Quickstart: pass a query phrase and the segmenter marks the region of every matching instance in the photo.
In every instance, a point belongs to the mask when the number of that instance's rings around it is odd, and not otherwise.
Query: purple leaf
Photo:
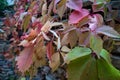
[[[104,26],[97,28],[96,31],[98,34],[102,34],[106,35],[110,37],[116,38],[120,38],[120,34],[111,27],[104,25]]]
[[[88,17],[89,13],[89,11],[84,9],[81,9],[80,13],[79,11],[74,11],[70,14],[69,19],[69,24],[75,24],[84,19]]]
[[[77,11],[81,11],[83,5],[82,4],[82,0],[69,0],[66,4],[66,6]]]

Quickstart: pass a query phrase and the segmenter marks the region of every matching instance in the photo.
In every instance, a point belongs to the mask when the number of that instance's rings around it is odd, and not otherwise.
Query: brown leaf
[[[76,45],[78,38],[76,30],[73,30],[69,32],[68,36],[68,40],[70,44],[71,49],[72,48]]]
[[[58,5],[57,10],[58,15],[59,15],[61,19],[62,17],[65,12],[67,8],[66,7],[66,0],[61,0]]]
[[[85,33],[80,33],[79,36],[79,45],[83,46],[87,46],[89,42],[89,32],[83,32]]]
[[[60,56],[59,52],[55,53],[54,53],[51,58],[51,62],[50,60],[49,65],[51,67],[53,72],[59,67],[60,63]]]
[[[54,48],[51,40],[47,45],[47,56],[50,61],[51,61],[51,56],[52,56],[54,52]]]
[[[34,48],[34,54],[33,61],[34,59],[34,64],[36,67],[40,67],[44,65],[46,65],[46,47],[44,45],[44,40],[42,36],[41,36],[37,39],[36,44]]]
[[[66,33],[63,37],[61,41],[61,45],[64,46],[62,45],[67,45],[69,43],[68,40],[68,33]]]

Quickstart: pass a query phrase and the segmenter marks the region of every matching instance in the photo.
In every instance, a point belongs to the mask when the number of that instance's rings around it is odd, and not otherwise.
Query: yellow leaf
[[[30,14],[26,14],[28,15],[24,15],[26,16],[24,17],[22,26],[24,30],[24,33],[28,27],[30,22],[31,16]]]

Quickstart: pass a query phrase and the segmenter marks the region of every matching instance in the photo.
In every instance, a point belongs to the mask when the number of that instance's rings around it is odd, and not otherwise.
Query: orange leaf
[[[31,31],[27,38],[25,39],[29,41],[30,41],[34,39],[35,39],[36,35],[37,37],[37,32],[35,30],[31,29]]]

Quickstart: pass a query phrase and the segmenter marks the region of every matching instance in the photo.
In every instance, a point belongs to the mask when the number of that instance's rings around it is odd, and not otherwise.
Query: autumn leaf
[[[70,31],[68,35],[68,39],[67,39],[70,44],[71,49],[72,48],[77,44],[78,38],[76,31],[77,30],[72,30],[74,31]]]
[[[55,53],[51,56],[51,61],[49,61],[49,65],[51,68],[53,73],[59,66],[60,64],[60,56],[59,52],[57,52]]]
[[[79,23],[79,22],[84,20],[84,19],[88,18],[89,12],[89,11],[85,9],[81,9],[80,13],[79,11],[74,11],[70,14],[69,19],[69,24],[75,24]]]
[[[103,34],[110,37],[115,38],[120,38],[120,34],[111,27],[109,26],[103,25],[103,26],[96,29],[97,34]]]
[[[57,12],[61,19],[62,19],[63,15],[65,12],[67,8],[66,5],[66,0],[61,0],[57,5]]]
[[[17,63],[19,71],[21,71],[23,73],[27,70],[28,70],[32,63],[33,63],[32,59],[33,55],[33,46],[28,46],[30,47],[26,47],[20,54],[17,59]]]
[[[36,67],[40,67],[46,65],[46,51],[47,53],[46,48],[44,44],[44,38],[41,36],[39,36],[36,41],[36,45],[35,43],[34,47],[35,45],[34,50],[33,58],[34,64]]]
[[[26,31],[28,27],[30,22],[31,16],[30,14],[26,14],[24,17],[23,21],[22,26],[24,30],[24,33]]]
[[[81,11],[81,9],[83,5],[82,4],[82,0],[68,0],[66,4],[66,6],[77,11]]]
[[[30,41],[34,39],[36,39],[34,38],[38,35],[37,34],[36,30],[31,29],[30,33],[29,34],[27,38],[26,36],[26,40]]]
[[[54,49],[52,41],[51,41],[47,44],[46,48],[47,46],[47,56],[50,61],[51,59],[52,54],[53,56],[54,50]]]
[[[70,31],[64,35],[61,41],[62,46],[65,45],[70,44],[71,49],[72,48],[77,44],[78,38],[76,30],[72,30]]]
[[[62,46],[61,51],[64,52],[70,52],[72,50],[70,49],[66,46]]]
[[[103,25],[103,19],[102,15],[98,14],[94,14],[94,15],[89,17],[90,21],[88,22],[89,26],[89,28],[92,30],[90,31],[95,31],[95,30]]]
[[[20,42],[19,46],[21,46],[25,47],[29,46],[29,44],[28,40],[24,40]]]
[[[89,36],[90,32],[83,32],[85,33],[80,33],[78,34],[79,38],[79,45],[83,46],[87,46],[89,43],[90,34]]]
[[[89,11],[85,9],[82,9],[83,4],[82,6],[82,0],[69,0],[66,4],[67,8],[68,6],[69,8],[75,10],[70,14],[69,19],[69,24],[76,24],[80,22],[82,20],[83,22],[83,18],[84,20],[87,16],[88,18],[89,12]]]

